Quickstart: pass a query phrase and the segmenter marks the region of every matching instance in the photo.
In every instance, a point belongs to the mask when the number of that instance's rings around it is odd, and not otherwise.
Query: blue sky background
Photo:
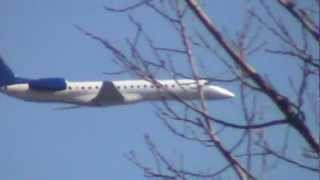
[[[57,111],[53,109],[66,105],[26,103],[0,94],[0,179],[7,180],[24,180],[31,179],[35,180],[78,179],[143,179],[143,173],[123,157],[133,149],[140,159],[147,164],[152,164],[153,160],[148,152],[143,139],[144,134],[150,134],[159,147],[171,160],[176,161],[180,160],[179,152],[183,152],[186,167],[192,169],[200,169],[210,167],[217,169],[225,164],[220,155],[214,150],[195,146],[191,143],[185,142],[169,133],[160,120],[156,118],[152,104],[144,103],[130,106],[101,108],[84,108],[67,111]],[[65,77],[71,80],[99,80],[128,79],[126,75],[118,77],[103,75],[103,72],[111,72],[118,71],[119,67],[113,64],[110,60],[113,56],[98,43],[85,36],[73,27],[73,23],[79,25],[90,31],[107,38],[117,46],[124,47],[124,38],[133,37],[135,29],[128,21],[127,16],[107,13],[102,8],[105,4],[116,7],[121,7],[131,1],[104,0],[57,0],[53,1],[45,0],[0,0],[0,52],[7,63],[19,76],[32,78],[47,77]],[[207,6],[208,12],[215,17],[221,27],[241,29],[243,18],[242,14],[237,14],[239,10],[246,7],[243,1],[236,2],[229,0],[213,3]],[[175,41],[174,34],[167,33],[165,22],[154,20],[154,16],[150,15],[150,10],[142,8],[140,12],[133,14],[146,25],[147,30],[156,40],[160,44],[180,44]],[[222,102],[209,102],[210,109],[219,117],[233,118],[242,114],[237,108],[240,104],[239,99]],[[266,57],[256,55],[259,60],[252,62],[259,71],[266,72],[272,68],[275,75],[268,78],[281,87],[287,78],[280,75],[286,62],[278,60],[278,66],[271,66]],[[283,170],[269,176],[283,179],[295,172],[297,179],[310,179],[316,177],[303,171],[294,172],[292,167],[280,166]],[[223,136],[227,146],[231,148],[234,137],[241,134],[230,131]],[[210,70],[220,74],[221,65],[215,63]],[[197,52],[200,57],[204,59],[212,58],[211,56]],[[294,74],[297,69],[286,66],[288,72]],[[230,15],[226,16],[224,8],[227,4]],[[236,92],[236,87],[226,85],[224,86]],[[304,144],[301,139],[297,138],[295,143]],[[234,176],[230,173],[224,176],[227,179]]]

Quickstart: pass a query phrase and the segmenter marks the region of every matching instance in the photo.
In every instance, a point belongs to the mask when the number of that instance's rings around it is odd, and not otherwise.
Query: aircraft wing
[[[106,105],[110,104],[110,105],[114,104],[123,103],[125,102],[125,98],[123,96],[114,85],[111,81],[104,81],[101,88],[99,93],[98,94],[91,102],[92,104],[97,105]]]

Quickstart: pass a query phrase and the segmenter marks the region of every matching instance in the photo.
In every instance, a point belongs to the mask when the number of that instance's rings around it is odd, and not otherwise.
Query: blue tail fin
[[[8,85],[11,84],[15,82],[15,78],[14,74],[11,70],[4,62],[4,61],[0,55],[0,86]]]

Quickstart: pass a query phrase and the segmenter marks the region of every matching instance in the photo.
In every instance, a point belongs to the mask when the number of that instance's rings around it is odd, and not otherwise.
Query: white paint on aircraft
[[[198,83],[194,80],[189,79],[169,80],[154,80],[153,83],[145,80],[133,80],[111,81],[68,81],[61,78],[47,78],[32,80],[19,78],[15,77],[11,71],[0,57],[0,92],[13,97],[27,101],[40,102],[56,102],[89,106],[102,106],[123,105],[146,101],[176,100],[196,100],[202,98],[200,97],[199,88],[200,88],[206,100],[212,100],[225,99],[234,97],[233,93],[221,87],[208,84],[206,80],[199,80]]]

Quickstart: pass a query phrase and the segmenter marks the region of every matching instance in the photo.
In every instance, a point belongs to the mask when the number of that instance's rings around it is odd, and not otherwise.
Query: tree
[[[203,146],[218,150],[226,162],[226,166],[208,173],[184,169],[171,162],[159,149],[148,135],[145,136],[146,143],[156,162],[156,167],[142,163],[133,153],[126,157],[145,172],[145,176],[160,179],[214,179],[231,169],[238,179],[261,179],[268,173],[268,159],[276,159],[287,166],[294,167],[311,174],[315,177],[319,175],[320,169],[319,157],[320,153],[319,136],[320,119],[319,104],[319,81],[320,69],[319,46],[320,42],[319,23],[319,14],[320,0],[297,3],[293,0],[255,1],[240,1],[247,4],[246,8],[239,8],[240,13],[245,17],[240,31],[237,27],[223,31],[215,21],[214,13],[209,14],[205,8],[215,3],[207,1],[187,0],[164,1],[143,0],[139,2],[120,9],[105,6],[106,11],[115,15],[127,14],[131,23],[136,27],[136,33],[132,39],[126,39],[127,48],[119,48],[109,41],[82,28],[77,26],[84,34],[99,42],[113,54],[115,61],[123,70],[110,74],[120,74],[127,73],[135,77],[143,78],[157,85],[156,79],[160,77],[170,77],[174,79],[185,78],[191,78],[196,80],[205,79],[213,83],[219,83],[229,85],[238,90],[239,97],[235,100],[240,102],[238,108],[242,110],[242,117],[232,117],[238,121],[217,116],[207,103],[202,93],[202,87],[198,82],[198,91],[202,98],[199,102],[187,102],[172,94],[177,99],[179,106],[163,100],[162,105],[156,107],[156,116],[162,120],[170,132],[186,141],[193,142],[195,146]],[[166,29],[176,35],[176,43],[159,46],[154,34],[148,34],[148,25],[140,21],[134,16],[134,12],[139,12],[142,8],[147,8],[167,24]],[[234,146],[228,148],[222,136],[226,133],[225,129],[231,129],[242,135],[234,139]],[[268,136],[271,130],[283,139],[281,146],[275,146],[274,136]],[[282,73],[273,71],[274,67],[279,65],[278,61],[285,62]],[[209,71],[213,61],[220,67],[219,73]],[[269,79],[275,79],[279,75],[286,80],[281,85]],[[267,67],[261,63],[256,59],[269,59]],[[204,60],[200,59],[203,52],[212,58]],[[179,58],[185,62],[185,68],[175,61]],[[229,16],[228,8],[231,4],[226,4],[225,16]],[[294,138],[302,138],[303,142],[293,142]],[[300,152],[295,154],[291,153],[292,148]]]

